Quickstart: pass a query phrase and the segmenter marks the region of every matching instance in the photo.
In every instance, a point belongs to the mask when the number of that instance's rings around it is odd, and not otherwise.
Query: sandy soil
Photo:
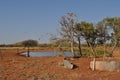
[[[0,80],[120,80],[119,78],[120,76],[120,72],[116,72],[100,71],[93,71],[89,68],[89,64],[92,59],[90,58],[81,58],[73,60],[69,60],[74,64],[78,66],[77,67],[73,69],[68,69],[62,66],[59,66],[58,64],[63,62],[63,58],[61,57],[53,57],[35,58],[30,58],[17,55],[17,51],[13,50],[5,50],[1,52],[3,53],[2,54],[3,58],[0,57]]]

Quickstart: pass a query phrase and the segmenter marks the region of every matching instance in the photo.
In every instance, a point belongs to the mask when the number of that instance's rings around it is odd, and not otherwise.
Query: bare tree
[[[61,32],[60,32],[64,39],[70,42],[71,46],[71,51],[73,55],[74,56],[75,56],[74,49],[74,27],[77,22],[77,16],[73,13],[69,13],[66,15],[61,17],[61,19],[60,23],[62,27],[61,28]]]

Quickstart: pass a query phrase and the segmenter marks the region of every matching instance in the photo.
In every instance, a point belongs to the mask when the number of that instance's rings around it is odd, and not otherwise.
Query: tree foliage
[[[91,50],[94,56],[95,56],[95,46],[98,45],[103,45],[104,47],[104,53],[106,52],[105,49],[108,43],[109,44],[113,44],[114,42],[113,48],[111,52],[112,54],[120,39],[120,18],[116,17],[110,18],[105,18],[96,24],[87,22],[85,21],[78,22],[76,18],[76,14],[75,16],[74,13],[70,13],[72,14],[67,14],[67,16],[63,16],[60,23],[62,27],[61,28],[61,34],[63,37],[64,38],[71,43],[71,48],[72,46],[71,52],[72,50],[74,46],[73,46],[74,44],[73,43],[77,40],[78,41],[78,45],[81,56],[82,54],[81,49],[82,51],[81,46],[82,42],[81,41],[82,39],[86,41],[86,43]],[[76,40],[75,39],[76,37]]]
[[[26,40],[21,43],[26,47],[31,47],[38,46],[38,42],[35,40]]]
[[[114,43],[111,53],[113,53],[113,52],[117,46],[118,43],[119,45],[120,37],[120,18],[118,17],[114,17],[112,18],[107,18],[103,19],[107,22],[107,26],[108,26],[112,29],[111,38],[112,43]]]

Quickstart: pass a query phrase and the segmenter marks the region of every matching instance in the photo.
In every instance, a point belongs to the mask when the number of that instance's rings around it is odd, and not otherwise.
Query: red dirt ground
[[[61,57],[53,57],[35,58],[25,57],[17,55],[16,51],[14,50],[4,50],[3,52],[2,50],[3,58],[4,59],[0,59],[0,80],[120,80],[120,72],[116,72],[100,71],[92,71],[89,67],[90,61],[93,59],[89,58],[81,58],[70,61],[74,64],[77,65],[77,68],[73,69],[68,69],[58,65],[59,63],[63,62],[63,58]]]

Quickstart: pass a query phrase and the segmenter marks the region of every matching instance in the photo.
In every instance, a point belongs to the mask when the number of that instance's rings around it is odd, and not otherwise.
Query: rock
[[[6,70],[4,68],[0,66],[0,73],[4,72]]]
[[[27,80],[38,80],[38,77],[34,76],[32,76]]]
[[[74,65],[67,60],[64,60],[64,64],[65,68],[73,69]]]
[[[64,63],[60,62],[57,64],[60,66],[64,66]]]
[[[6,80],[4,78],[0,77],[0,80]]]
[[[104,56],[108,57],[113,57],[113,54],[111,53],[109,53]]]

